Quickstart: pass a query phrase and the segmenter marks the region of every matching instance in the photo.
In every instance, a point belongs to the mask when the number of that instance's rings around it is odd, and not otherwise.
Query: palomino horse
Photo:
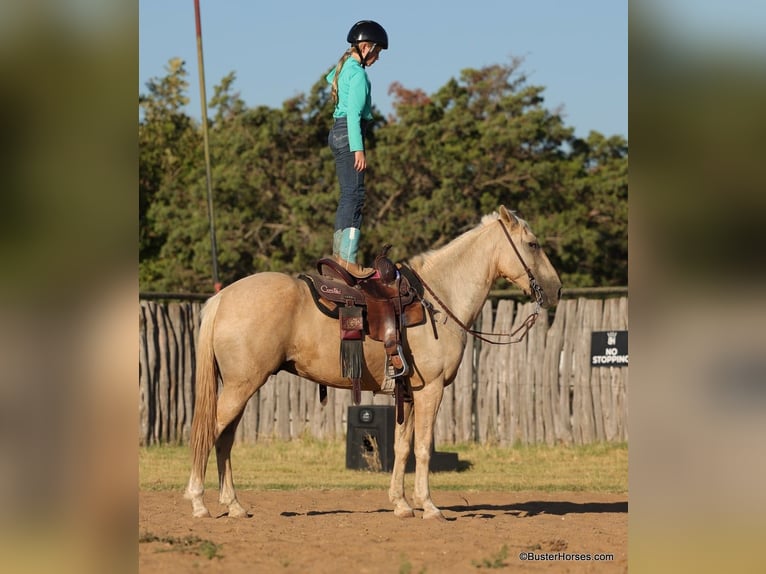
[[[235,496],[230,457],[235,431],[249,398],[275,373],[283,369],[321,384],[348,389],[352,384],[339,374],[339,323],[318,310],[304,281],[283,273],[263,272],[246,277],[226,287],[206,303],[199,333],[196,363],[196,396],[191,438],[192,469],[185,495],[192,503],[194,516],[210,516],[203,500],[204,480],[209,452],[215,444],[219,479],[219,502],[227,507],[230,518],[248,515]],[[445,518],[431,499],[429,484],[429,462],[435,421],[445,386],[454,381],[467,339],[464,326],[472,324],[481,309],[496,278],[504,277],[535,297],[542,308],[557,304],[562,282],[526,222],[500,206],[499,212],[484,217],[479,225],[440,248],[414,257],[407,262],[427,287],[425,298],[434,308],[436,320],[416,327],[409,327],[406,332],[407,358],[411,368],[408,380],[411,402],[404,402],[404,422],[395,426],[395,458],[389,493],[396,517],[412,517],[414,512],[404,495],[405,467],[414,434],[415,476],[413,505],[423,510],[423,518]],[[361,384],[363,390],[379,391],[384,383],[385,355],[383,343],[364,338],[365,364]],[[217,394],[218,376],[222,382],[222,391]]]

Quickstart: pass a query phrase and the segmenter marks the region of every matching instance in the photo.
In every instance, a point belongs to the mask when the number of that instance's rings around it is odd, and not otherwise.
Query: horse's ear
[[[501,220],[505,222],[512,228],[518,224],[518,220],[516,216],[505,208],[502,204],[499,209],[500,216]]]

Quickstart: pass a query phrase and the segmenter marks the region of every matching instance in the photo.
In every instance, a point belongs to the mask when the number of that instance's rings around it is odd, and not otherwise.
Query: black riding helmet
[[[380,46],[381,49],[388,49],[388,37],[384,28],[376,22],[369,20],[362,20],[353,25],[347,36],[347,41],[351,44],[359,51],[358,44],[361,42],[369,42],[376,46]],[[366,58],[362,58],[362,66],[366,66]]]
[[[356,23],[350,30],[347,36],[347,40],[350,44],[355,45],[363,41],[370,42],[380,46],[383,49],[388,49],[388,37],[384,28],[376,22],[369,20],[363,20]]]

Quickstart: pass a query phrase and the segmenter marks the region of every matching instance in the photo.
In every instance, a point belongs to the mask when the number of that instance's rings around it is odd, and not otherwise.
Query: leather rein
[[[535,296],[536,308],[522,323],[519,327],[510,333],[495,333],[483,332],[472,329],[459,320],[454,314],[415,270],[410,267],[410,270],[450,318],[469,334],[480,340],[491,344],[502,345],[521,342],[535,323],[542,303],[542,291],[531,270],[524,260],[504,223],[498,220],[510,245],[521,263],[530,281],[530,287]],[[509,339],[505,341],[488,340],[487,335]]]

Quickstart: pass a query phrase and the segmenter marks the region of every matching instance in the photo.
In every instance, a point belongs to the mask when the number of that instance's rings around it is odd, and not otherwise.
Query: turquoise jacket
[[[364,146],[361,125],[361,120],[372,120],[371,105],[371,85],[365,70],[355,58],[349,57],[343,65],[338,81],[338,101],[333,114],[334,118],[346,117],[350,151],[364,151]],[[331,84],[335,74],[335,67],[326,76],[327,82]]]

